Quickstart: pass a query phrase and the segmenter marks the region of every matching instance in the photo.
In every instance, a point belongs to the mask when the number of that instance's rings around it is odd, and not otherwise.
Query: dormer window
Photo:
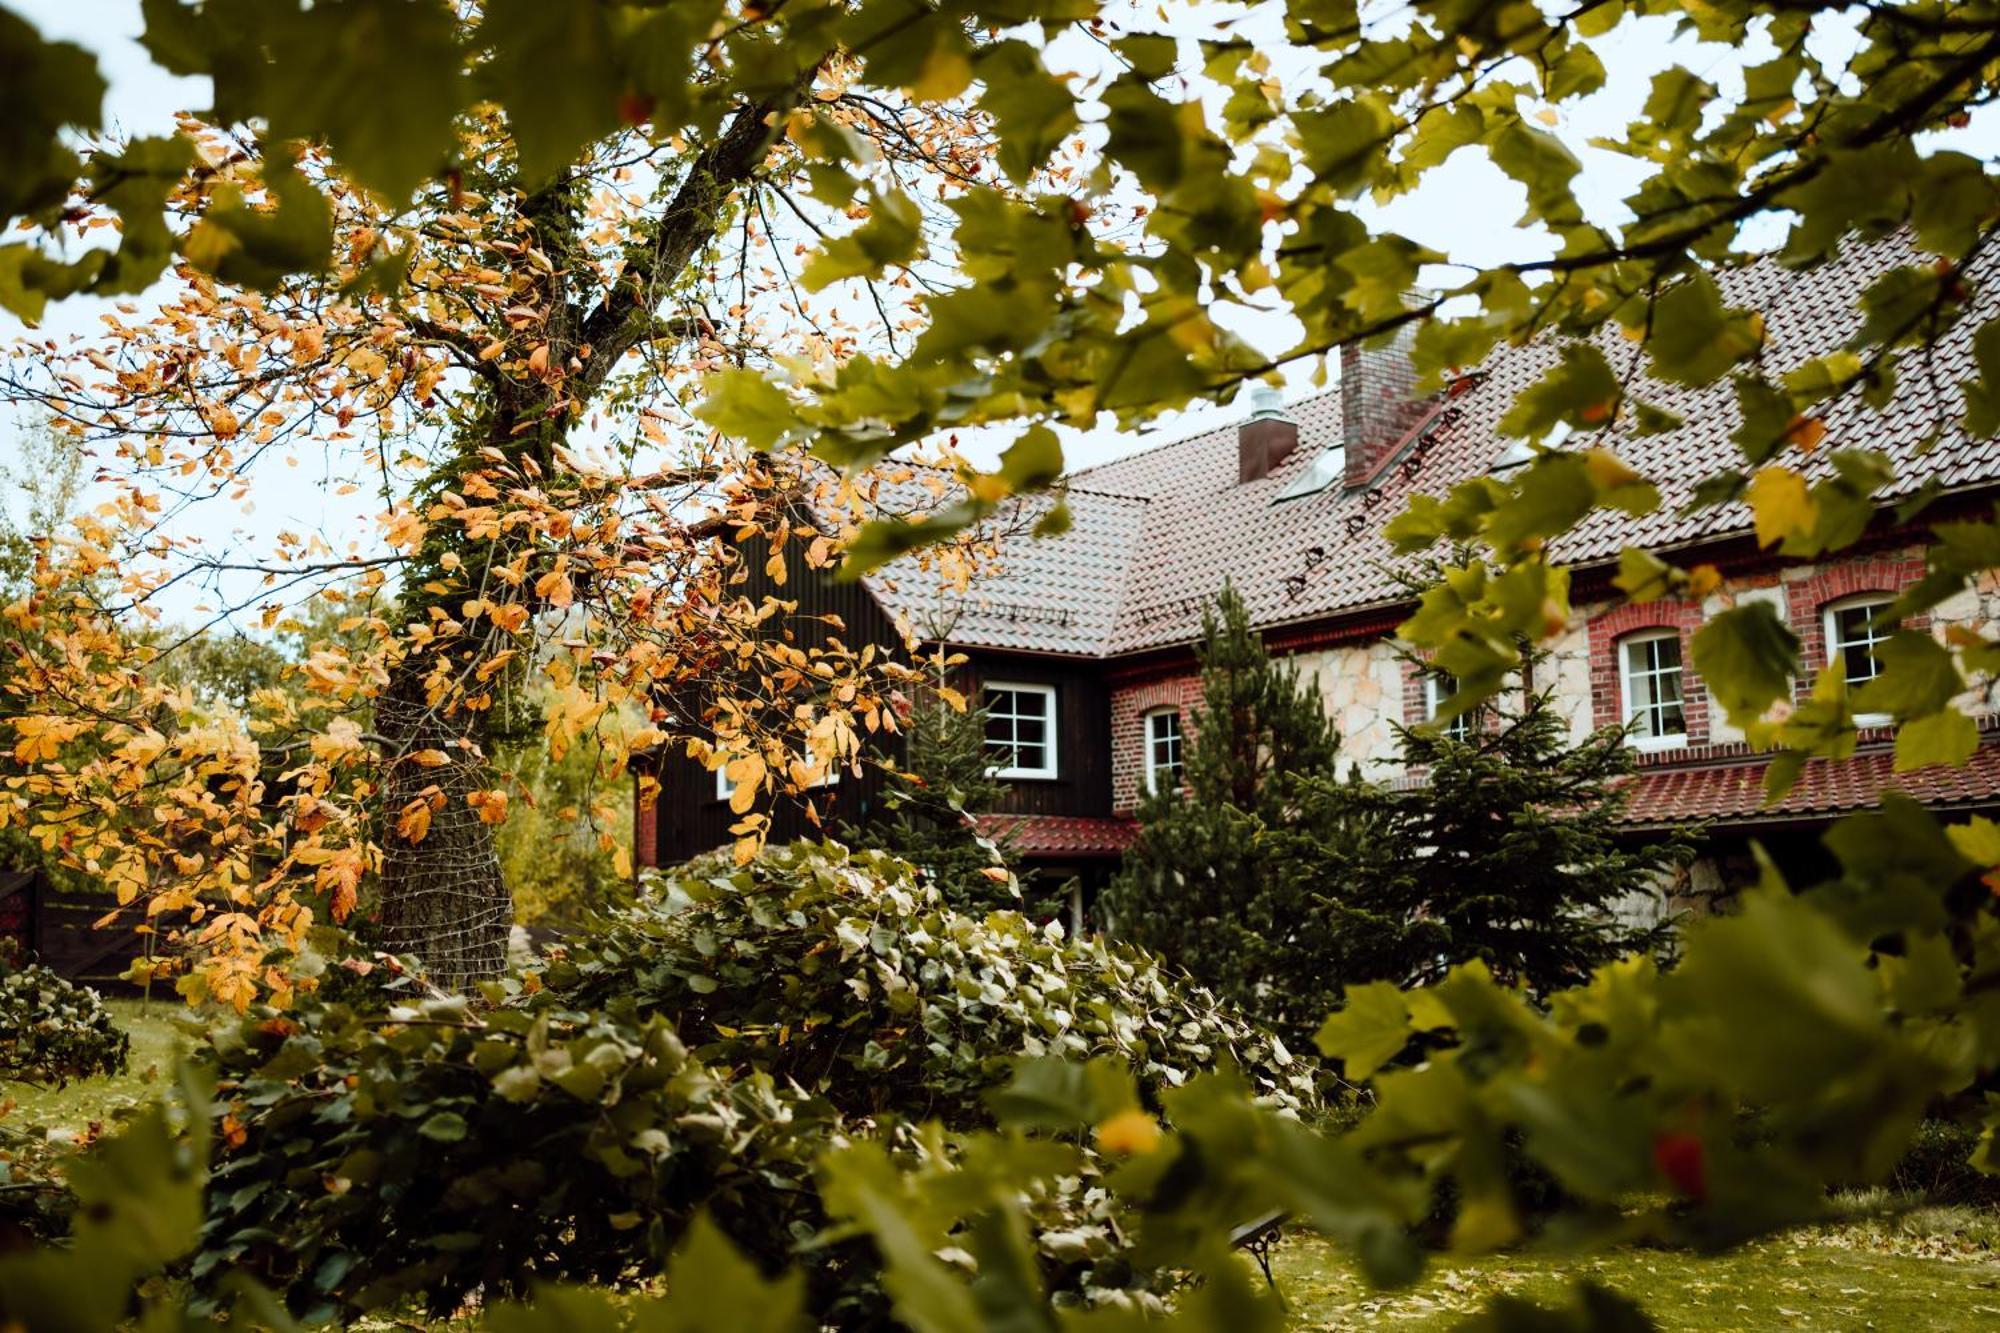
[[[1302,498],[1321,493],[1345,476],[1346,452],[1343,445],[1335,445],[1321,451],[1274,499],[1273,503]]]

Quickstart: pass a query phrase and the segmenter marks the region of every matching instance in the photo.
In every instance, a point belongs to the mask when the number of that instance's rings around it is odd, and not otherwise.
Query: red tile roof
[[[982,814],[974,816],[981,833],[993,838],[1009,837],[1008,850],[1028,857],[1113,857],[1121,854],[1133,843],[1138,824],[1130,818],[1038,815]]]
[[[1845,760],[1809,759],[1796,786],[1778,803],[1765,807],[1763,786],[1770,764],[1762,759],[1719,766],[1649,767],[1634,777],[1626,821],[1638,825],[1660,826],[1697,821],[1744,825],[1831,816],[1876,808],[1885,792],[1899,791],[1933,808],[1973,808],[2000,804],[2000,744],[1987,743],[1962,767],[1936,765],[1901,773],[1894,772],[1892,750],[1886,747],[1864,750]]]
[[[1510,444],[1496,425],[1517,394],[1556,362],[1561,343],[1552,339],[1497,351],[1482,368],[1485,376],[1453,400],[1422,448],[1413,447],[1370,486],[1349,490],[1337,483],[1311,496],[1275,503],[1275,498],[1343,436],[1337,391],[1291,404],[1301,444],[1264,479],[1238,483],[1234,424],[1153,448],[1071,475],[1073,528],[1060,538],[1003,543],[1000,570],[976,581],[947,637],[955,644],[1106,657],[1188,642],[1198,634],[1200,609],[1229,578],[1261,627],[1306,622],[1407,600],[1381,530],[1413,493],[1442,494],[1462,480],[1487,473]],[[1616,430],[1604,441],[1663,488],[1661,507],[1643,520],[1600,510],[1553,549],[1572,565],[1608,560],[1629,542],[1664,548],[1745,532],[1751,519],[1740,503],[1683,515],[1696,481],[1743,460],[1730,437],[1741,420],[1730,381],[1690,390],[1636,375],[1633,395],[1682,416],[1681,427],[1644,439]],[[1925,367],[1914,352],[1905,358],[1892,404],[1879,415],[1851,396],[1827,412],[1827,437],[1808,470],[1827,470],[1827,456],[1840,447],[1876,447],[1888,453],[1902,474],[1884,498],[1892,500],[1931,478],[1949,488],[2000,481],[2000,440],[1970,439],[1959,429],[1955,387],[1972,373],[1971,334],[1984,322],[1975,311],[1942,334]],[[1772,376],[1842,345],[1858,325],[1854,296],[1880,274],[1907,262],[1924,262],[1901,237],[1873,244],[1850,243],[1839,258],[1818,268],[1794,273],[1767,259],[1717,275],[1727,302],[1762,309],[1768,333],[1762,368]],[[920,634],[938,599],[935,577],[894,575],[872,582],[885,606],[909,616]],[[2000,301],[2000,251],[1980,258],[1970,286],[1982,301]],[[1631,346],[1607,329],[1601,342],[1628,365]],[[1912,466],[1932,429],[1941,430],[1935,446]]]

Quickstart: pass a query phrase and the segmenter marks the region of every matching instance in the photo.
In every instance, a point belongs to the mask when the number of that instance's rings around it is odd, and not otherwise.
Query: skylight
[[[1513,440],[1493,464],[1491,470],[1497,473],[1525,465],[1533,461],[1540,452],[1559,450],[1573,431],[1569,423],[1558,421],[1545,436],[1540,449],[1528,439]]]
[[[1345,450],[1343,445],[1334,445],[1321,451],[1308,466],[1273,499],[1273,504],[1319,493],[1345,475]]]

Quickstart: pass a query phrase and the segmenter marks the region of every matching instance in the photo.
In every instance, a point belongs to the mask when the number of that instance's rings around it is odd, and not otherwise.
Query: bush
[[[129,1055],[129,1036],[115,1024],[96,990],[67,981],[42,964],[0,966],[0,1078],[61,1086],[71,1080],[123,1072]]]
[[[608,922],[599,936],[491,989],[487,1006],[441,997],[369,1014],[308,998],[296,1013],[260,1012],[216,1038],[218,1143],[196,1279],[209,1286],[233,1270],[274,1286],[297,1313],[332,1318],[418,1299],[444,1313],[482,1287],[496,1294],[547,1281],[622,1282],[654,1275],[700,1209],[767,1270],[792,1262],[825,1224],[813,1166],[833,1142],[874,1135],[904,1168],[958,1152],[954,1138],[917,1126],[933,1117],[954,1128],[987,1121],[982,1099],[1022,1054],[1118,1055],[1157,1091],[1224,1060],[1237,1063],[1271,1102],[1299,1111],[1317,1106],[1311,1078],[1277,1044],[1170,981],[1151,959],[1124,948],[1072,945],[1008,912],[975,919],[950,911],[936,888],[894,858],[807,844],[774,851],[740,871],[656,880],[654,901]],[[1129,1266],[1092,1154],[1081,1171],[1023,1201],[1050,1289],[1078,1293]],[[887,1319],[868,1242],[851,1239],[806,1251],[814,1313],[822,1323],[871,1328]]]
[[[477,1288],[521,1292],[532,1279],[613,1282],[653,1273],[699,1205],[712,1204],[727,1228],[776,1262],[790,1246],[792,1196],[810,1193],[812,1104],[758,1077],[722,1078],[694,1061],[663,1019],[634,1024],[599,1014],[550,1015],[503,1009],[476,1014],[461,998],[396,1007],[380,1020],[308,1001],[296,1016],[261,1014],[216,1037],[219,1133],[197,1280],[237,1269],[277,1289],[296,1312],[321,1319],[421,1298],[434,1313],[452,1310]]]
[[[1894,1191],[1922,1196],[1934,1203],[2000,1207],[2000,1178],[1983,1173],[1972,1164],[1980,1143],[1980,1131],[1951,1120],[1927,1119],[1921,1123],[1906,1152],[1892,1172],[1887,1183]]]
[[[1281,1042],[1240,1018],[1207,991],[1186,985],[1144,951],[1096,938],[1072,943],[1056,923],[1038,928],[1017,912],[969,915],[952,910],[939,889],[896,857],[801,842],[727,874],[662,876],[652,882],[649,901],[586,943],[552,957],[538,977],[547,992],[528,1003],[559,1006],[633,1005],[638,1014],[665,1014],[701,1060],[756,1070],[824,1097],[847,1116],[938,1118],[955,1127],[986,1120],[981,1095],[1002,1082],[1019,1056],[1117,1056],[1134,1070],[1144,1090],[1180,1084],[1195,1072],[1226,1062],[1238,1065],[1259,1096],[1304,1114],[1320,1109],[1317,1067],[1294,1059]]]

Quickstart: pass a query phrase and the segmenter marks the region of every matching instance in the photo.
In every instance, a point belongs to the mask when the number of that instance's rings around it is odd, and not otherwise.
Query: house
[[[908,636],[967,655],[965,674],[986,706],[994,761],[1012,784],[1006,808],[981,815],[1039,869],[1100,884],[1133,834],[1132,814],[1146,785],[1171,778],[1201,705],[1194,651],[1203,607],[1228,579],[1243,596],[1268,646],[1312,676],[1342,736],[1342,756],[1377,777],[1397,776],[1395,725],[1429,721],[1447,684],[1411,665],[1392,638],[1412,602],[1381,528],[1413,496],[1525,463],[1530,454],[1496,427],[1517,393],[1556,362],[1558,342],[1503,349],[1437,397],[1420,397],[1403,348],[1344,349],[1338,388],[1285,406],[1263,390],[1241,421],[1070,474],[1065,489],[1073,525],[1063,537],[1003,545],[1000,566],[951,599],[898,564],[860,584],[787,592],[808,599],[836,599],[846,626],[886,645]],[[1792,859],[1817,855],[1816,830],[1898,788],[1944,810],[2000,806],[2000,736],[1987,698],[1973,700],[1985,742],[1968,766],[1893,773],[1889,729],[1868,728],[1853,759],[1812,761],[1789,796],[1767,809],[1761,788],[1767,765],[1727,723],[1692,666],[1688,639],[1710,614],[1753,598],[1770,602],[1818,660],[1839,653],[1854,683],[1876,671],[1868,648],[1890,628],[1876,613],[1921,573],[1930,522],[1989,514],[2000,491],[2000,441],[1966,438],[1950,401],[1971,369],[1971,317],[1944,334],[1928,372],[1907,363],[1886,413],[1847,398],[1829,409],[1817,467],[1834,448],[1862,446],[1887,452],[1902,473],[1861,541],[1831,560],[1798,562],[1759,548],[1744,505],[1682,512],[1700,478],[1741,461],[1731,435],[1740,421],[1732,386],[1637,385],[1639,395],[1682,416],[1683,427],[1651,438],[1617,434],[1607,443],[1663,488],[1663,504],[1646,518],[1601,510],[1551,549],[1571,569],[1574,619],[1538,668],[1575,733],[1634,721],[1638,768],[1629,817],[1636,831],[1701,819],[1711,831],[1689,890],[1715,890],[1745,877],[1753,837]],[[1854,294],[1912,254],[1894,237],[1799,274],[1765,261],[1722,277],[1725,297],[1768,313],[1767,363],[1776,372],[1841,344],[1855,328]],[[649,855],[671,862],[724,840],[713,775],[670,761]],[[1684,565],[1713,564],[1721,583],[1702,599],[1629,604],[1611,586],[1621,548],[1638,543]],[[2000,589],[1983,582],[1918,623],[1986,629],[2000,612]],[[886,480],[878,496],[921,507],[921,477]],[[1930,478],[1937,492],[1922,512],[1900,519],[1893,508]],[[835,799],[863,816],[872,792],[861,782]],[[1982,272],[1967,275],[1983,301],[1996,301]]]

